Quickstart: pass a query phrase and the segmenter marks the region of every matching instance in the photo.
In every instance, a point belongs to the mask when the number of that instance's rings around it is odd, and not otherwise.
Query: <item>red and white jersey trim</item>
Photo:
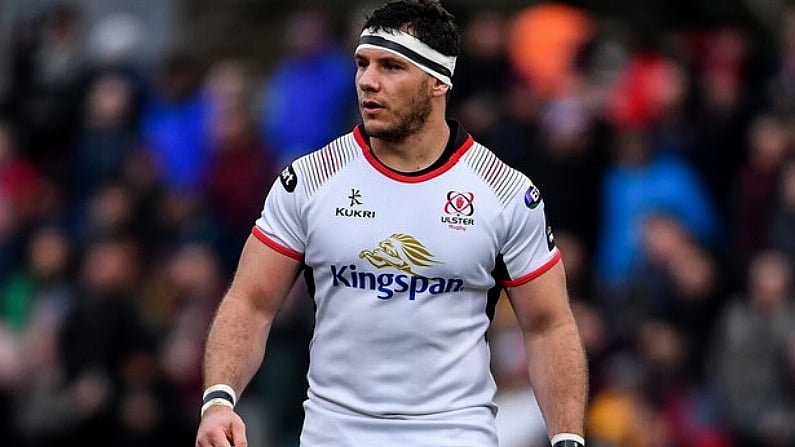
[[[267,235],[261,229],[255,225],[252,229],[252,234],[259,240],[269,247],[280,253],[293,259],[301,261],[303,258],[303,254],[297,251],[291,249],[277,242],[272,239]]]
[[[503,281],[503,285],[506,287],[516,287],[529,282],[545,273],[549,270],[561,260],[561,254],[559,250],[555,249],[553,256],[547,261],[539,267],[528,273],[515,279]]]

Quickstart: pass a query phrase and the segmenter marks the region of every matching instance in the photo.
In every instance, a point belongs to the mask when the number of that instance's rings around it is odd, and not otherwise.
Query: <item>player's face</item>
[[[402,141],[422,128],[431,112],[431,84],[429,76],[404,59],[386,51],[375,49],[360,49],[355,56],[357,67],[356,81],[359,106],[366,132],[372,137],[388,141]]]

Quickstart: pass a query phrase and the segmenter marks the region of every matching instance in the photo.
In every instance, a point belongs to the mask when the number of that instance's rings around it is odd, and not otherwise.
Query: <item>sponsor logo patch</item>
[[[361,202],[362,196],[359,190],[360,189],[351,188],[351,194],[347,197],[350,201],[349,207],[353,207],[355,205],[361,205],[363,204],[362,200]]]
[[[378,299],[386,300],[403,293],[410,302],[421,296],[432,296],[444,293],[454,293],[463,290],[463,279],[457,278],[429,277],[418,273],[420,269],[427,268],[440,263],[420,241],[408,234],[394,233],[382,241],[373,249],[362,250],[359,254],[359,258],[366,260],[377,272],[367,271],[355,264],[345,265],[331,265],[332,286],[374,291]]]
[[[370,264],[379,269],[390,267],[400,270],[413,275],[418,274],[412,269],[419,267],[427,267],[439,263],[420,241],[410,235],[399,233],[394,233],[379,243],[377,247],[372,250],[363,250],[359,253],[359,257],[370,262]]]
[[[359,206],[363,205],[364,201],[363,197],[359,189],[355,188],[351,188],[351,193],[346,197],[349,201],[348,207],[340,206],[335,208],[335,217],[358,218],[375,219],[376,215],[376,211],[374,210],[358,208]]]
[[[298,179],[296,174],[291,163],[280,173],[279,178],[282,184],[286,191],[292,193],[295,189],[298,183]]]
[[[531,183],[524,196],[524,201],[527,207],[531,209],[535,209],[541,202],[542,199],[540,191],[535,185]]]

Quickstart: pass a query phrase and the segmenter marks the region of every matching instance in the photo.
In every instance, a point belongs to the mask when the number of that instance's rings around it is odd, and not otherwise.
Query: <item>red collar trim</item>
[[[385,176],[396,181],[407,183],[419,183],[439,176],[451,169],[459,160],[472,146],[474,141],[471,135],[468,135],[464,141],[455,151],[446,162],[437,168],[424,174],[416,176],[400,174],[388,168],[372,154],[371,149],[366,139],[362,134],[358,125],[353,130],[354,137],[368,162],[378,171]]]

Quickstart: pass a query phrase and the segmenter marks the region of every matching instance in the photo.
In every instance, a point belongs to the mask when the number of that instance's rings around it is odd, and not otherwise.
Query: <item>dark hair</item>
[[[453,15],[443,8],[438,0],[394,0],[375,10],[367,17],[363,29],[384,30],[399,30],[408,32],[432,48],[447,56],[459,56],[461,36]]]

